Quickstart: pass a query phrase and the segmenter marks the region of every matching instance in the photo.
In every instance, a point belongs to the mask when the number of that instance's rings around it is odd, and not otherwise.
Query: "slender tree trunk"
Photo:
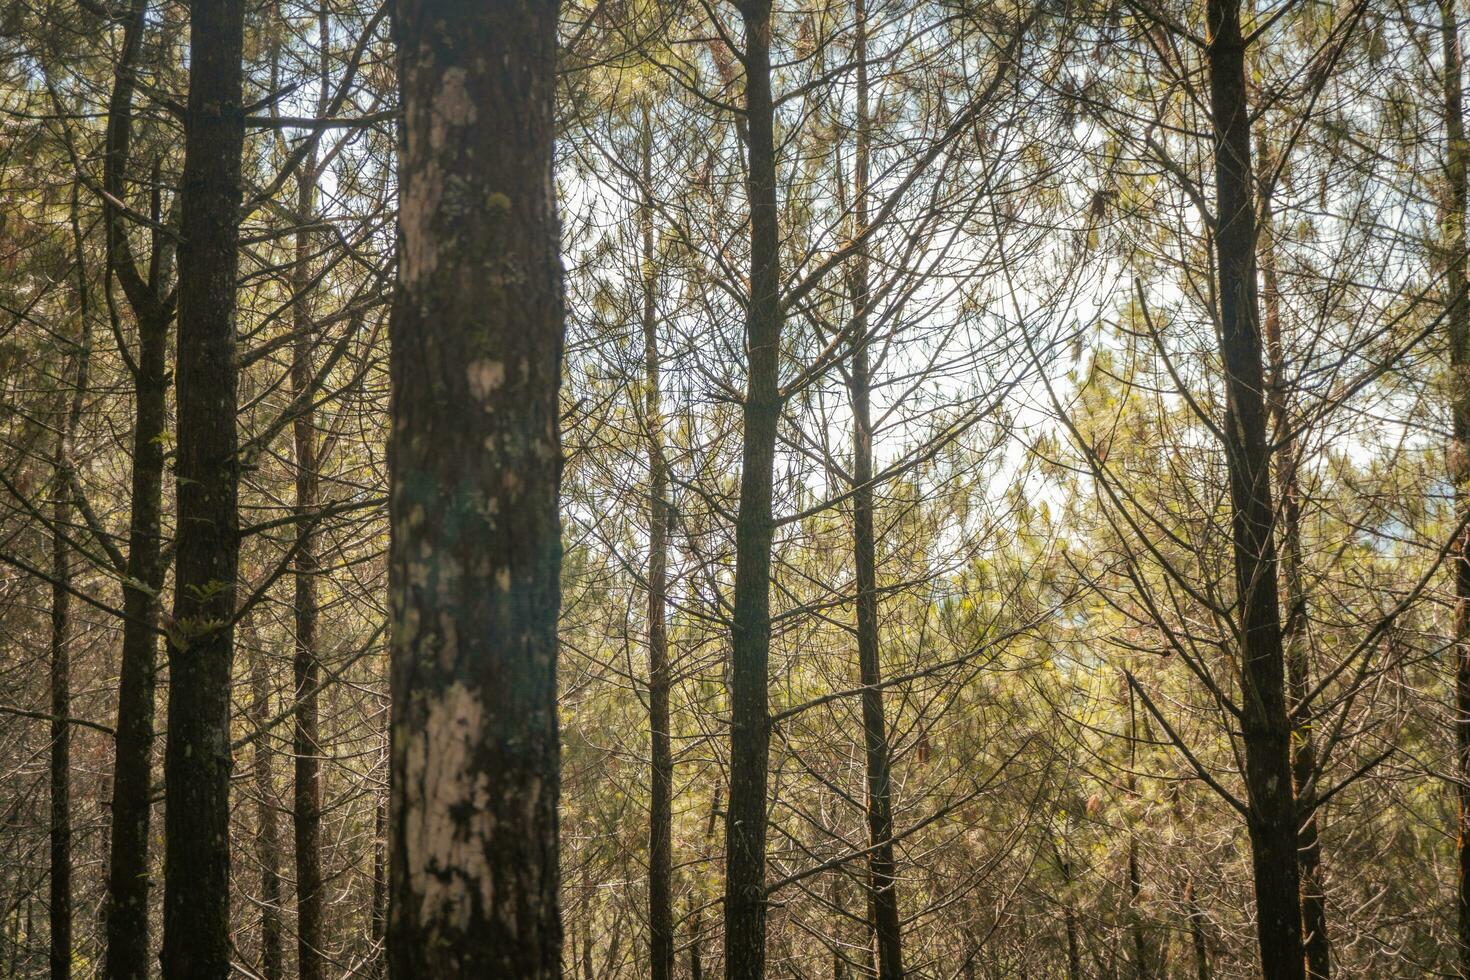
[[[147,279],[137,271],[126,234],[126,219],[108,199],[103,200],[109,282],[120,280],[133,311],[138,335],[137,353],[132,365],[135,394],[127,565],[123,591],[123,619],[107,890],[105,974],[114,980],[146,980],[150,972],[150,841],[157,648],[156,624],[165,571],[161,555],[161,522],[165,451],[168,328],[172,317],[171,303],[164,299],[171,246],[155,235]],[[109,109],[103,186],[112,200],[125,200],[134,82],[147,21],[148,0],[134,0],[128,11]],[[158,190],[153,191],[154,222],[161,218]]]
[[[561,459],[558,400],[564,332],[557,212],[552,177],[557,15],[556,0],[484,3],[461,0],[401,0],[393,10],[401,97],[399,276],[391,323],[392,436],[390,481],[392,648],[392,801],[389,952],[393,977],[491,976],[515,980],[561,976],[562,931],[558,909],[557,807],[559,784],[556,665],[561,553],[558,506]]]
[[[853,316],[849,390],[853,416],[853,543],[856,590],[856,628],[865,748],[866,812],[871,852],[868,859],[870,921],[879,980],[900,980],[903,975],[901,935],[895,869],[891,799],[891,755],[882,693],[874,521],[873,464],[873,435],[870,402],[871,384],[868,341],[869,257],[865,247],[856,252],[849,273]],[[868,221],[869,141],[866,3],[856,0],[854,57],[857,62],[857,105],[854,177],[855,237],[865,231]]]
[[[315,412],[304,407],[292,422],[295,457],[295,512],[298,520],[294,577],[294,640],[293,673],[296,703],[293,734],[294,766],[293,828],[296,881],[298,970],[301,980],[323,980],[325,973],[323,918],[323,885],[320,853],[321,799],[318,694],[320,668],[317,638],[319,564],[317,535],[312,517],[318,506],[319,488]],[[293,400],[302,406],[310,406],[313,340],[310,305],[312,236],[307,229],[313,215],[318,177],[316,152],[314,146],[298,169],[295,252],[291,278],[293,347],[290,377]],[[318,111],[325,113],[329,33],[326,7],[319,8],[319,40],[322,63],[319,79]]]
[[[695,906],[696,900],[691,893],[689,901],[691,907],[689,917],[690,926],[689,955],[690,976],[691,980],[703,980],[702,942],[701,938],[702,922],[702,915]]]
[[[1444,117],[1446,133],[1446,199],[1443,214],[1447,306],[1445,320],[1450,359],[1450,401],[1452,433],[1446,452],[1448,476],[1453,487],[1455,520],[1460,522],[1470,508],[1470,346],[1470,300],[1465,296],[1470,273],[1467,269],[1467,151],[1463,111],[1462,53],[1455,0],[1440,0],[1444,65]],[[1455,723],[1458,758],[1458,910],[1459,972],[1462,980],[1470,980],[1470,531],[1455,544],[1453,625],[1456,655]]]
[[[649,107],[644,103],[640,143],[644,200],[639,212],[641,247],[641,316],[645,355],[644,422],[648,434],[649,502],[649,542],[647,627],[648,631],[651,780],[649,828],[649,883],[650,973],[653,980],[672,980],[674,969],[674,933],[672,903],[672,807],[673,773],[670,708],[671,678],[666,621],[669,514],[667,466],[664,451],[655,286],[655,246],[652,199],[652,153],[653,133]]]
[[[50,821],[49,890],[50,976],[55,980],[67,980],[71,975],[72,949],[72,892],[71,869],[72,832],[70,816],[70,757],[71,727],[67,720],[70,714],[71,576],[70,553],[64,530],[72,521],[70,490],[63,475],[67,440],[63,437],[58,448],[57,473],[53,511],[50,663],[51,720],[50,725]]]
[[[731,698],[730,785],[726,824],[725,951],[727,980],[762,980],[765,971],[767,782],[770,727],[768,700],[773,473],[779,415],[779,348],[782,325],[779,291],[779,257],[774,120],[770,66],[771,0],[748,0],[740,6],[744,24],[744,53],[751,249],[751,284],[745,324],[748,362],[747,390],[743,408],[743,459],[737,523],[730,675]]]
[[[377,950],[372,976],[382,977],[387,975],[387,954],[384,946],[387,928],[388,901],[387,856],[388,810],[386,797],[380,797],[375,804],[373,877],[371,939]]]
[[[1129,926],[1133,947],[1134,976],[1140,980],[1146,980],[1150,975],[1152,954],[1149,948],[1140,910],[1142,883],[1138,856],[1137,837],[1133,816],[1131,813],[1128,820],[1128,841],[1127,864],[1129,904],[1128,913]],[[1125,777],[1125,787],[1129,801],[1136,801],[1138,796],[1136,782],[1138,733],[1136,708],[1132,689],[1124,678],[1123,687],[1128,703],[1128,734],[1129,756],[1128,767]]]
[[[1082,980],[1081,963],[1078,942],[1078,931],[1075,913],[1070,903],[1064,906],[1064,914],[1067,948],[1068,980]]]
[[[106,976],[120,980],[145,980],[151,969],[149,906],[152,881],[150,862],[155,699],[158,645],[156,627],[165,569],[161,554],[161,523],[166,421],[168,319],[138,318],[139,336],[127,576],[123,592],[123,621],[116,735],[108,887]]]
[[[1204,927],[1204,915],[1196,902],[1193,878],[1188,878],[1185,883],[1184,892],[1184,900],[1193,950],[1196,976],[1198,980],[1211,980],[1211,972]]]
[[[229,859],[230,695],[238,555],[237,372],[234,325],[244,117],[242,101],[243,0],[194,0],[191,8],[190,79],[182,189],[177,372],[177,554],[174,613],[169,632],[170,687],[166,757],[166,863],[163,968],[167,980],[222,980],[229,972]]]
[[[1262,237],[1258,248],[1261,259],[1266,344],[1270,371],[1268,409],[1278,448],[1276,478],[1279,493],[1284,585],[1287,606],[1283,629],[1289,703],[1295,707],[1307,696],[1309,677],[1307,615],[1301,537],[1301,493],[1298,474],[1301,452],[1295,438],[1282,436],[1290,431],[1284,375],[1285,358],[1273,235],[1271,201],[1268,196],[1262,203]],[[1311,980],[1327,980],[1331,974],[1330,946],[1325,910],[1318,821],[1309,792],[1316,764],[1311,719],[1297,719],[1292,741],[1292,770],[1299,811],[1309,812],[1301,824],[1298,840],[1302,894],[1303,931],[1307,970]]]
[[[1227,416],[1223,425],[1230,482],[1237,605],[1240,616],[1243,716],[1241,720],[1261,962],[1267,980],[1300,980],[1304,977],[1297,849],[1297,824],[1289,755],[1290,725],[1287,713],[1269,451],[1266,440],[1266,417],[1255,259],[1256,224],[1245,64],[1245,42],[1241,32],[1239,0],[1208,0],[1208,63],[1215,145],[1218,285],[1222,359],[1226,376]]]
[[[260,969],[263,980],[281,980],[283,974],[281,861],[273,757],[268,738],[260,737],[253,744],[253,775],[257,798],[256,819],[256,854],[260,869]],[[251,661],[251,721],[257,731],[262,731],[272,718],[268,671],[263,652],[252,644]]]
[[[77,255],[77,274],[79,334],[75,351],[75,382],[67,412],[61,424],[54,463],[54,494],[51,532],[52,566],[50,660],[51,725],[50,738],[50,836],[49,889],[50,973],[53,980],[67,980],[71,975],[73,947],[72,891],[71,758],[71,678],[70,661],[73,632],[71,617],[72,574],[70,548],[66,535],[74,515],[72,458],[88,385],[91,351],[91,309],[82,253],[83,241],[78,215],[78,188],[74,186],[71,207],[71,224]]]

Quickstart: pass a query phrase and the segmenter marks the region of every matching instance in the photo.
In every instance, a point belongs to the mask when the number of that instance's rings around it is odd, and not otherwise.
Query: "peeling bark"
[[[402,979],[435,976],[558,977],[563,939],[558,909],[556,652],[561,550],[558,499],[561,463],[558,398],[564,330],[557,219],[552,178],[557,3],[549,2],[472,3],[467,0],[401,0],[393,11],[403,112],[400,152],[399,279],[391,320],[392,433],[390,439],[390,581],[392,628],[392,784],[389,952],[391,975]]]

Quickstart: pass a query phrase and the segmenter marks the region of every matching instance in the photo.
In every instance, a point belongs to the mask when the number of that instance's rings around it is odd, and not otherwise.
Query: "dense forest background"
[[[469,3],[403,0],[9,0],[0,19],[0,976],[239,977],[385,977],[391,903],[396,977],[450,975],[413,908],[451,901],[411,875],[415,813],[461,770],[481,773],[447,812],[500,834],[496,862],[549,860],[542,923],[493,919],[555,954],[568,978],[1148,977],[1470,977],[1470,322],[1462,26],[1458,0],[653,0]],[[527,612],[486,601],[426,641],[416,589],[522,595],[496,549],[526,528],[555,530],[558,477],[561,547],[535,556],[561,594],[553,645],[516,631],[527,664],[555,664],[555,713],[529,673],[478,675],[501,733],[492,745],[434,725],[480,723],[481,704],[450,681]],[[481,476],[494,490],[426,517],[415,501]],[[412,674],[413,654],[457,638],[469,659]],[[546,182],[493,183],[519,166],[534,179],[553,142],[557,218]],[[553,976],[509,965],[462,975]]]

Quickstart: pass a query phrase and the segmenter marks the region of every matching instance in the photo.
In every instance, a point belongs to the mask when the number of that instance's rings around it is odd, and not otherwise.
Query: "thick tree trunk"
[[[1226,379],[1227,415],[1223,425],[1230,482],[1235,573],[1241,638],[1242,732],[1261,962],[1267,980],[1301,980],[1304,975],[1297,849],[1297,825],[1289,749],[1291,732],[1286,706],[1285,676],[1278,595],[1270,458],[1266,437],[1266,418],[1255,257],[1256,225],[1245,65],[1245,42],[1241,32],[1239,0],[1208,0],[1208,64],[1214,132],[1220,344]]]
[[[147,280],[136,269],[126,235],[126,218],[105,198],[108,278],[121,280],[135,318],[139,342],[132,368],[135,392],[127,565],[123,593],[123,614],[107,894],[105,974],[115,980],[146,980],[150,973],[150,838],[157,648],[156,624],[165,571],[161,555],[161,523],[165,452],[168,331],[173,309],[165,299],[167,245],[156,235]],[[135,0],[128,11],[109,109],[103,186],[113,200],[125,200],[135,73],[147,24],[147,0]],[[154,219],[159,219],[158,195],[155,190]]]
[[[290,378],[293,401],[303,407],[292,423],[295,458],[295,513],[298,522],[294,574],[294,636],[293,675],[296,703],[293,733],[294,769],[293,825],[296,883],[298,971],[300,980],[324,980],[323,886],[320,852],[321,801],[318,702],[319,672],[318,625],[318,543],[313,516],[318,506],[319,486],[315,414],[309,407],[313,373],[311,357],[313,342],[310,306],[312,235],[306,230],[312,219],[318,178],[315,146],[298,169],[295,251],[291,280],[293,345]],[[323,64],[319,76],[318,113],[324,113],[327,103],[328,24],[325,7],[319,9],[319,42]]]
[[[273,757],[268,738],[260,737],[253,743],[253,776],[256,795],[256,854],[260,869],[260,971],[264,980],[281,980],[283,973],[281,861]],[[271,711],[268,671],[263,652],[256,648],[251,651],[251,723],[261,732],[270,721]]]
[[[1276,470],[1280,507],[1284,586],[1287,607],[1283,629],[1289,702],[1294,708],[1307,696],[1309,677],[1306,594],[1304,581],[1301,532],[1300,448],[1290,433],[1284,375],[1285,354],[1282,334],[1280,300],[1273,237],[1271,202],[1269,198],[1262,201],[1262,239],[1258,250],[1261,258],[1266,345],[1270,369],[1268,408],[1275,440],[1279,442]],[[1318,820],[1309,793],[1316,762],[1311,719],[1297,719],[1292,739],[1292,770],[1299,811],[1309,812],[1300,827],[1298,841],[1302,893],[1303,933],[1308,976],[1314,980],[1327,980],[1331,974],[1330,943],[1326,921]]]
[[[230,694],[238,556],[237,372],[234,325],[243,138],[242,57],[245,4],[240,0],[194,0],[191,8],[190,79],[182,192],[177,373],[177,555],[174,610],[168,644],[170,687],[166,757],[166,863],[163,968],[167,980],[213,980],[229,973],[229,860]]]
[[[389,954],[393,977],[492,976],[513,980],[560,977],[562,933],[558,908],[557,804],[559,777],[556,672],[561,550],[558,504],[561,461],[558,400],[564,332],[557,212],[552,179],[557,2],[401,0],[393,11],[403,114],[400,153],[399,280],[391,321],[392,436],[390,481],[392,646],[392,789]]]
[[[744,22],[744,54],[751,248],[750,293],[746,314],[747,388],[743,409],[743,459],[736,531],[734,600],[730,668],[731,708],[729,801],[726,820],[725,950],[727,980],[762,980],[765,971],[767,782],[770,721],[768,706],[768,667],[770,640],[770,584],[774,458],[780,412],[779,383],[779,347],[782,324],[779,291],[779,254],[774,121],[770,66],[771,0],[747,0],[739,6]]]
[[[649,892],[650,974],[653,980],[672,980],[674,972],[674,932],[672,902],[672,809],[673,771],[670,710],[671,676],[666,621],[669,514],[667,465],[664,452],[655,284],[655,247],[652,199],[652,126],[648,106],[643,106],[641,141],[643,191],[646,198],[639,210],[641,249],[641,317],[645,356],[644,421],[648,436],[649,500],[649,545],[647,610],[651,768],[649,832]]]
[[[903,973],[900,922],[895,874],[891,796],[891,753],[882,694],[874,521],[873,464],[873,437],[870,402],[871,385],[868,342],[869,258],[865,247],[856,252],[849,271],[850,299],[853,312],[849,389],[853,418],[853,545],[856,591],[856,629],[865,749],[866,813],[869,836],[869,907],[878,977],[882,980],[901,980]],[[860,0],[855,5],[856,28],[854,49],[857,71],[854,177],[855,237],[865,232],[868,220],[869,140],[866,5]]]
[[[1446,453],[1448,476],[1454,490],[1454,518],[1459,522],[1470,509],[1470,368],[1470,301],[1465,294],[1470,275],[1467,265],[1467,152],[1463,110],[1462,56],[1456,0],[1440,0],[1444,65],[1444,118],[1446,133],[1446,197],[1443,213],[1445,261],[1445,293],[1448,298],[1445,321],[1450,360],[1450,407],[1452,430]],[[1456,543],[1454,553],[1454,637],[1456,654],[1455,731],[1458,759],[1458,912],[1459,972],[1462,980],[1470,980],[1470,531]]]

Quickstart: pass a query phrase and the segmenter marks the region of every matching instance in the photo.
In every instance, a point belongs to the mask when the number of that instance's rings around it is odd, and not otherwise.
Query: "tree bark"
[[[1193,878],[1188,878],[1184,884],[1184,902],[1187,915],[1193,950],[1196,976],[1197,980],[1211,980],[1212,975],[1204,929],[1204,914],[1198,906],[1195,896]]]
[[[400,0],[393,11],[403,120],[400,149],[399,278],[391,320],[390,581],[392,628],[392,791],[389,950],[391,974],[401,979],[437,976],[492,976],[510,979],[560,977],[562,933],[558,908],[557,802],[559,777],[556,670],[561,548],[558,504],[561,461],[558,396],[564,332],[557,212],[552,178],[557,2],[530,0],[478,3],[467,0]]]
[[[1142,887],[1141,873],[1138,858],[1138,839],[1134,813],[1128,815],[1128,834],[1127,867],[1129,904],[1128,919],[1133,948],[1133,974],[1139,980],[1147,980],[1152,974],[1152,958],[1140,908]],[[1129,753],[1128,766],[1125,776],[1125,789],[1131,806],[1136,806],[1138,795],[1136,782],[1138,734],[1137,729],[1137,717],[1134,693],[1124,678],[1122,686],[1128,705],[1128,737]],[[1145,730],[1145,738],[1152,744],[1152,734]]]
[[[1298,443],[1291,435],[1284,376],[1285,357],[1273,235],[1271,201],[1269,195],[1262,201],[1261,258],[1266,343],[1270,374],[1268,409],[1278,448],[1276,479],[1281,500],[1280,518],[1286,610],[1283,628],[1288,696],[1293,707],[1307,697],[1309,678],[1307,622],[1307,598],[1304,584],[1301,533],[1301,493],[1298,471],[1301,459]],[[1301,718],[1294,727],[1292,745],[1293,784],[1298,797],[1298,809],[1309,813],[1299,828],[1298,845],[1302,893],[1303,932],[1308,976],[1313,980],[1328,980],[1331,974],[1330,943],[1326,920],[1318,820],[1309,794],[1316,765],[1311,718]]]
[[[75,378],[68,409],[59,429],[54,465],[54,496],[51,529],[52,563],[50,662],[51,715],[49,784],[50,810],[49,833],[49,884],[50,974],[53,980],[70,980],[72,966],[73,924],[71,789],[71,646],[73,639],[71,616],[72,571],[67,529],[74,521],[75,475],[72,470],[74,444],[85,402],[89,376],[92,342],[89,292],[82,252],[83,240],[78,214],[78,188],[74,185],[71,206],[71,224],[77,256],[78,336],[74,352]]]
[[[255,791],[258,798],[256,810],[256,853],[260,868],[260,969],[263,980],[281,980],[283,973],[282,923],[281,918],[282,886],[280,871],[280,846],[273,760],[268,738],[260,737],[253,743],[253,772]],[[263,731],[271,719],[271,706],[267,668],[263,653],[257,647],[251,653],[251,721],[257,731]]]
[[[126,218],[104,197],[109,289],[113,278],[121,282],[135,319],[139,343],[132,367],[135,394],[127,565],[123,591],[123,615],[107,891],[105,974],[115,980],[146,980],[150,972],[150,841],[159,596],[164,585],[165,569],[161,554],[161,524],[165,453],[168,330],[174,312],[166,288],[169,247],[164,236],[155,236],[147,277],[138,272],[128,243]],[[147,24],[148,0],[135,0],[127,11],[121,51],[109,104],[103,186],[112,200],[125,200],[131,132],[134,80]],[[153,219],[160,219],[159,196],[154,191]]]
[[[388,898],[387,861],[386,841],[388,830],[387,799],[380,796],[374,807],[374,839],[371,938],[376,950],[371,976],[384,978],[387,974],[387,953],[384,947],[387,928]]]
[[[49,853],[49,883],[50,975],[53,980],[68,980],[71,975],[72,949],[72,892],[71,869],[72,832],[70,816],[70,717],[71,575],[70,553],[64,529],[72,522],[70,492],[64,474],[67,440],[64,435],[58,446],[53,514],[51,587],[50,684],[51,705],[49,782],[50,794]]]
[[[1446,133],[1446,198],[1443,214],[1447,306],[1445,320],[1450,362],[1449,396],[1452,431],[1446,451],[1447,475],[1453,487],[1454,517],[1458,523],[1470,509],[1470,301],[1465,294],[1470,275],[1467,265],[1467,150],[1463,110],[1462,53],[1455,0],[1441,0],[1441,22],[1444,68],[1444,118]],[[1464,533],[1454,547],[1454,607],[1453,622],[1456,670],[1455,699],[1455,733],[1459,779],[1456,784],[1458,808],[1458,967],[1461,980],[1470,980],[1470,533]]]
[[[294,403],[303,406],[292,422],[295,461],[295,513],[298,521],[294,575],[294,632],[293,675],[296,703],[293,731],[294,771],[293,830],[296,882],[298,971],[300,980],[323,980],[325,973],[323,918],[323,886],[320,852],[321,801],[318,696],[320,665],[317,639],[319,558],[314,516],[318,506],[319,484],[314,411],[310,407],[313,338],[308,293],[311,287],[311,222],[318,179],[315,144],[298,170],[295,251],[291,277],[293,342],[290,381]],[[318,115],[324,115],[327,104],[328,19],[325,6],[318,13],[321,66],[319,73]]]
[[[770,638],[770,584],[774,458],[780,412],[779,381],[779,347],[782,324],[779,291],[779,252],[773,105],[770,67],[771,0],[747,0],[738,5],[744,22],[745,113],[748,147],[747,189],[750,213],[750,291],[745,322],[748,363],[747,389],[743,407],[743,460],[736,526],[734,599],[730,670],[731,721],[730,740],[730,787],[726,823],[725,952],[727,980],[762,980],[765,969],[766,898],[765,889],[768,755],[769,748],[768,669]]]
[[[167,980],[213,980],[229,973],[229,857],[230,695],[238,553],[237,372],[234,325],[243,138],[242,71],[244,4],[241,0],[194,0],[191,8],[190,79],[182,189],[177,372],[177,547],[174,612],[168,635],[170,687],[166,757],[166,861],[163,970]]]
[[[651,770],[649,833],[649,886],[650,974],[653,980],[673,980],[675,958],[672,900],[672,810],[673,772],[670,707],[671,677],[666,620],[669,518],[668,479],[664,447],[656,310],[655,251],[652,194],[652,124],[647,103],[642,106],[641,163],[644,200],[639,210],[641,249],[641,317],[645,356],[644,421],[648,439],[649,501],[649,540],[647,625]]]
[[[1255,257],[1257,235],[1245,66],[1246,44],[1241,31],[1239,0],[1209,0],[1207,54],[1214,137],[1220,342],[1226,389],[1225,450],[1230,482],[1234,560],[1241,643],[1242,733],[1261,963],[1266,980],[1300,980],[1304,976],[1297,848],[1297,822],[1289,752],[1290,722],[1287,713],[1269,451],[1266,440],[1266,418]]]
[[[866,247],[856,250],[849,272],[850,300],[853,312],[849,389],[853,418],[853,545],[856,592],[856,630],[865,750],[866,814],[869,836],[869,900],[877,975],[882,980],[901,980],[903,975],[901,933],[895,872],[891,794],[891,752],[882,693],[874,521],[873,440],[868,332],[870,265]],[[855,27],[854,57],[857,67],[854,179],[855,238],[867,228],[870,146],[866,3],[858,0],[854,7]]]
[[[689,902],[690,906],[689,921],[689,958],[690,980],[703,980],[702,939],[701,935],[702,925],[702,916],[699,910],[693,906],[696,900],[691,893]]]
[[[1078,939],[1078,931],[1075,913],[1069,901],[1064,907],[1064,920],[1067,944],[1067,953],[1068,975],[1069,980],[1081,980],[1082,976]]]

